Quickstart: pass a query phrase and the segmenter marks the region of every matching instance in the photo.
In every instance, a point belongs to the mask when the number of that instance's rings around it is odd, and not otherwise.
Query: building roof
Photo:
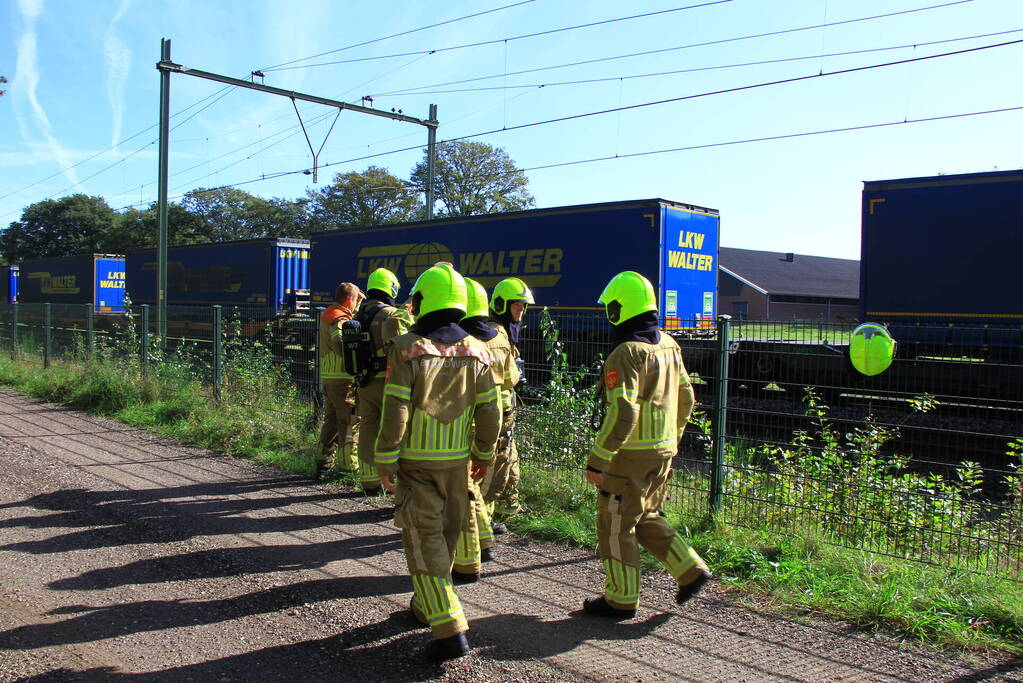
[[[719,251],[719,266],[725,271],[752,286],[770,295],[813,296],[859,299],[860,262],[856,260],[721,247]]]

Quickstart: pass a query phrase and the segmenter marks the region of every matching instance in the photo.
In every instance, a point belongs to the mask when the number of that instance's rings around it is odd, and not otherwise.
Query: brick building
[[[721,247],[719,251],[719,313],[730,315],[737,319],[764,320],[855,320],[858,315],[860,261],[854,260]]]

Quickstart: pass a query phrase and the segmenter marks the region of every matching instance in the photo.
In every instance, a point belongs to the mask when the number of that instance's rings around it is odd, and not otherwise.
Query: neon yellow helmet
[[[450,264],[442,263],[431,267],[421,274],[412,288],[413,300],[413,315],[418,318],[435,311],[447,309],[455,309],[465,313],[467,304],[467,289],[465,280]]]
[[[367,283],[366,290],[376,289],[387,294],[392,298],[396,298],[400,290],[400,283],[396,275],[386,268],[380,267],[373,271],[369,276]]]
[[[613,277],[600,295],[598,302],[604,305],[608,319],[613,325],[617,325],[638,315],[650,311],[657,311],[657,301],[653,286],[649,280],[639,273],[632,271],[624,271]]]
[[[466,318],[479,317],[486,317],[488,314],[488,298],[487,293],[483,285],[476,281],[469,278],[465,278],[465,282],[467,287],[467,301]]]
[[[501,315],[507,312],[509,303],[519,301],[529,304],[534,304],[534,298],[528,286],[519,278],[512,277],[503,279],[494,288],[490,307],[496,314]]]
[[[851,336],[849,350],[851,362],[855,369],[864,375],[871,376],[879,374],[887,369],[893,361],[896,343],[883,325],[874,323],[863,323],[854,329]]]

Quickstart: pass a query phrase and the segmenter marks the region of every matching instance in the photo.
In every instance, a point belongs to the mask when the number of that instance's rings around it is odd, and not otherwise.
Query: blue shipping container
[[[862,199],[861,288],[861,319],[894,323],[914,321],[1003,324],[1023,322],[1023,309],[1018,298],[1015,277],[1018,266],[1018,255],[1023,244],[1023,170],[865,182]]]
[[[648,277],[658,289],[660,310],[669,328],[683,321],[704,320],[709,326],[716,315],[719,218],[718,211],[659,199],[652,199],[543,209],[348,230],[318,232],[312,235],[312,246],[316,254],[309,277],[314,305],[329,305],[338,282],[354,281],[363,288],[368,274],[378,267],[385,267],[397,274],[403,285],[400,298],[404,299],[418,275],[437,261],[451,261],[459,272],[480,282],[489,290],[504,277],[519,276],[533,289],[537,304],[555,309],[601,310],[596,300],[613,274],[632,269]]]
[[[287,306],[290,295],[297,290],[307,290],[310,252],[308,240],[284,238],[261,239],[177,246],[168,248],[168,303],[174,305],[247,305],[271,307],[279,311]],[[133,302],[156,304],[157,257],[155,248],[131,252],[126,256],[127,288]]]
[[[21,263],[18,287],[18,299],[19,303],[94,304],[96,312],[124,312],[125,260],[122,255],[94,254],[81,254],[72,256],[30,260]]]
[[[17,302],[18,285],[19,277],[19,266],[2,266],[0,269],[0,301],[11,303]]]

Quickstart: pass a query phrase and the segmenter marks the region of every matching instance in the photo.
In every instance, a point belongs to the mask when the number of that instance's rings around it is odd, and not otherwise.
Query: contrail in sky
[[[52,153],[70,183],[78,186],[78,179],[68,155],[59,142],[52,134],[52,127],[44,110],[36,95],[39,79],[37,60],[38,54],[36,23],[43,10],[43,0],[19,0],[18,5],[24,21],[24,30],[17,44],[17,65],[12,95],[25,98],[30,106],[36,127],[47,140]],[[16,114],[22,136],[27,140],[30,134],[28,123],[22,114]]]
[[[121,136],[124,113],[124,93],[130,70],[132,53],[129,47],[116,29],[116,25],[126,12],[131,4],[132,0],[122,0],[106,31],[104,38],[104,52],[106,61],[107,73],[106,85],[107,97],[111,107],[113,124],[111,145],[116,153],[116,147]]]

